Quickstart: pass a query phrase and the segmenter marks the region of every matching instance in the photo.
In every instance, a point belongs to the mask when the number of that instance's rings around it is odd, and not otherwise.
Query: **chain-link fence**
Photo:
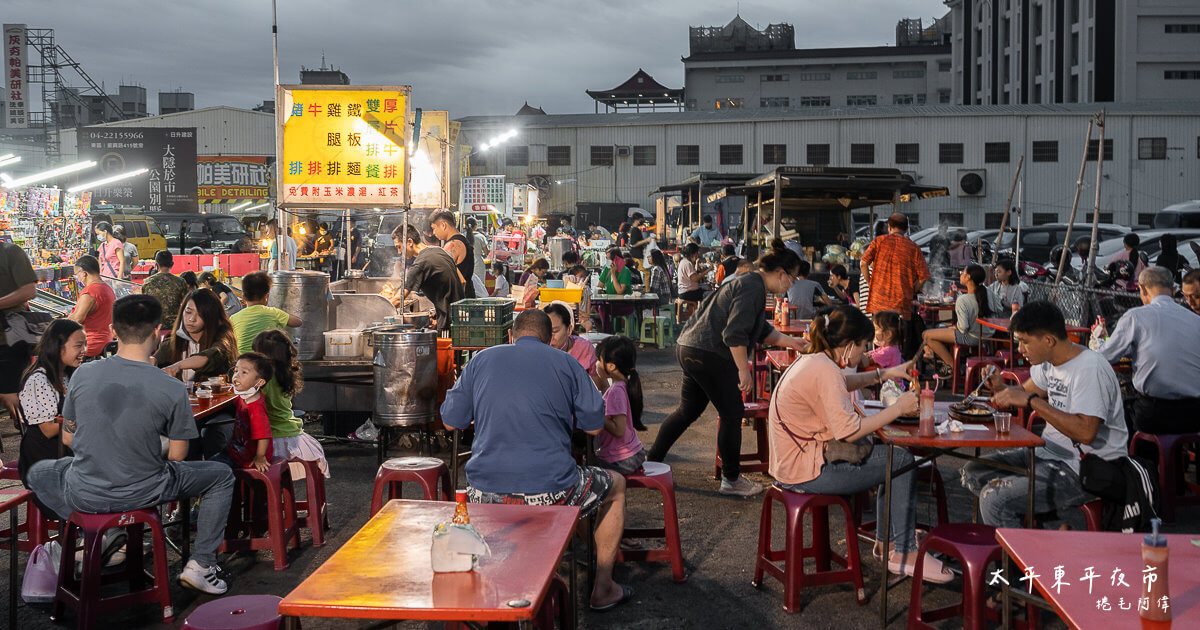
[[[1138,293],[1108,289],[1088,288],[1073,284],[1027,283],[1030,288],[1027,301],[1048,301],[1058,306],[1063,313],[1068,325],[1092,327],[1097,316],[1105,318],[1107,327],[1110,331],[1126,310],[1143,305]]]

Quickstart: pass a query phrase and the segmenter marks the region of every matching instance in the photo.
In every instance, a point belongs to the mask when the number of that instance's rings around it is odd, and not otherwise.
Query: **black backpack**
[[[1090,453],[1081,458],[1080,473],[1082,487],[1100,498],[1103,504],[1102,527],[1104,531],[1118,531],[1126,533],[1151,531],[1151,519],[1158,518],[1158,507],[1161,497],[1156,477],[1148,471],[1155,469],[1141,458],[1122,456],[1112,460],[1107,460]]]

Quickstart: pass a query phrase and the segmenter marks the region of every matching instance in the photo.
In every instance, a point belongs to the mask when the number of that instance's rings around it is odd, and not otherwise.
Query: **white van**
[[[1189,228],[1200,228],[1200,200],[1192,200],[1171,205],[1159,210],[1155,216],[1153,228],[1158,229]]]

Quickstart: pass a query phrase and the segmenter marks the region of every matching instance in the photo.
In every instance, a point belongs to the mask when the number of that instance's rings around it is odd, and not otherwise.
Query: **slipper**
[[[634,590],[630,587],[625,585],[621,585],[622,595],[619,599],[604,605],[597,606],[593,605],[589,605],[590,610],[594,612],[605,612],[611,610],[632,598],[634,594]]]
[[[643,545],[639,539],[631,538],[622,538],[620,542],[620,547],[623,549],[635,550],[642,549]]]
[[[942,562],[925,553],[924,562],[923,581],[940,584],[947,583],[954,579],[954,574],[946,569]],[[915,565],[906,563],[902,565],[889,559],[888,564],[888,572],[896,575],[913,576],[915,572]]]

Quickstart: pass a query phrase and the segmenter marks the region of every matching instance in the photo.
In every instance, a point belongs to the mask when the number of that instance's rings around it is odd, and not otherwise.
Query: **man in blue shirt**
[[[624,526],[625,480],[620,474],[595,467],[577,466],[571,452],[571,434],[576,428],[592,436],[604,429],[604,401],[589,375],[571,355],[550,346],[551,321],[541,310],[532,309],[521,312],[513,323],[513,343],[486,349],[468,362],[460,378],[446,396],[440,412],[447,429],[464,429],[475,423],[472,458],[465,464],[469,501],[479,503],[521,503],[529,505],[579,505],[582,518],[599,509],[599,520],[595,535],[597,554],[597,572],[590,600],[592,610],[607,610],[629,599],[633,590],[613,582],[612,571]]]
[[[703,216],[702,222],[702,226],[696,228],[692,233],[690,237],[691,240],[704,248],[709,248],[713,246],[713,242],[720,239],[721,235],[719,231],[713,227],[713,219],[711,215]]]

